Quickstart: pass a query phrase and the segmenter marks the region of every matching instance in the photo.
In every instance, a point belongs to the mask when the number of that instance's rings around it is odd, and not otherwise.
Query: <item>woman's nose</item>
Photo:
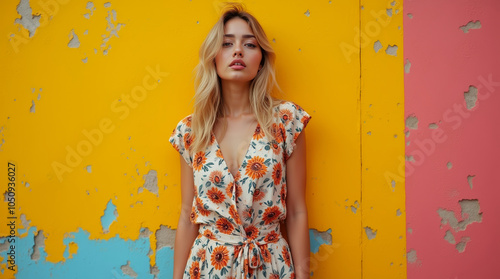
[[[234,51],[233,56],[239,56],[237,55],[241,56],[243,55],[241,46],[239,45],[241,44],[235,44],[235,47]]]

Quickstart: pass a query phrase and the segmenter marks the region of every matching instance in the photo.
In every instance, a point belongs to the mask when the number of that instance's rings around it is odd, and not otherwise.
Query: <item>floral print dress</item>
[[[281,120],[272,125],[274,138],[268,139],[258,123],[243,161],[236,175],[232,175],[225,162],[217,140],[213,134],[209,145],[205,151],[190,155],[188,149],[191,144],[191,115],[187,116],[178,123],[169,140],[173,146],[193,169],[195,192],[190,218],[192,223],[199,224],[199,234],[193,244],[186,266],[183,278],[196,279],[200,278],[229,279],[252,278],[256,279],[271,278],[295,278],[294,267],[288,243],[280,233],[280,222],[286,219],[286,162],[293,152],[296,139],[308,123],[311,117],[308,113],[295,103],[284,101],[275,107],[275,115]]]

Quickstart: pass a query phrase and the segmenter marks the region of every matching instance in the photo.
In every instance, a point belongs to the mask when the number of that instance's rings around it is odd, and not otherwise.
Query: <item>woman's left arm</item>
[[[286,163],[286,174],[287,188],[286,207],[287,212],[286,223],[288,239],[295,268],[296,278],[301,279],[309,278],[310,269],[309,265],[310,261],[310,246],[307,208],[305,199],[306,179],[306,155],[305,130],[296,139],[294,150],[290,157]]]

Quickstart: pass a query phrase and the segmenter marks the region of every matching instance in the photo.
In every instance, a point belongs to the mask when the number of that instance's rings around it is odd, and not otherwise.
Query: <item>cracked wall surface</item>
[[[180,184],[178,154],[167,141],[175,124],[191,111],[193,91],[192,70],[197,63],[199,46],[219,15],[222,1],[154,1],[148,5],[130,1],[8,0],[1,3],[0,32],[5,37],[0,42],[1,80],[0,91],[0,164],[11,162],[17,165],[17,252],[18,278],[171,278],[173,263],[173,247],[180,208]],[[277,93],[278,97],[292,100],[305,108],[316,120],[308,129],[308,160],[307,195],[309,210],[312,278],[375,278],[381,274],[388,278],[406,277],[405,224],[405,182],[399,166],[404,155],[403,41],[403,3],[399,1],[301,1],[296,5],[281,1],[244,2],[261,22],[277,55],[277,78],[283,93]],[[0,267],[6,276],[13,275],[7,268],[7,230],[3,225],[0,229]],[[481,27],[476,23],[460,22],[464,35],[473,35],[485,28],[487,22],[481,20]],[[419,61],[409,57],[404,68],[407,73],[416,71]],[[468,175],[474,175],[474,189],[480,187],[481,176],[472,170]],[[5,218],[7,202],[2,202],[0,217]],[[476,238],[472,237],[463,245],[465,252]],[[6,180],[7,170],[0,170],[0,179]],[[7,190],[2,188],[3,200],[8,200]],[[278,19],[275,11],[288,15]],[[462,239],[455,235],[457,246]],[[463,86],[462,95],[470,87]]]
[[[498,110],[500,103],[500,71],[498,67],[500,60],[500,39],[496,35],[500,27],[500,21],[497,14],[500,9],[500,2],[496,1],[409,1],[405,3],[404,32],[405,60],[412,63],[405,65],[405,113],[407,137],[406,157],[413,159],[406,161],[406,192],[408,278],[498,278],[494,256],[500,248],[496,233],[500,216],[497,198],[500,193],[496,159],[500,156],[498,145],[500,121]]]

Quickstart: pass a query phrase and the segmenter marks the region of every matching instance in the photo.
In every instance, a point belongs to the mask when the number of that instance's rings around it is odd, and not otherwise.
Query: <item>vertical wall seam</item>
[[[360,213],[360,236],[361,260],[360,262],[361,266],[360,270],[361,274],[360,274],[362,279],[363,277],[363,232],[363,186],[363,177],[362,168],[363,160],[362,149],[363,145],[362,138],[363,132],[362,100],[362,57],[361,53],[362,49],[361,44],[361,22],[362,24],[361,12],[362,2],[359,0],[358,7],[358,19],[359,23],[358,26],[359,30],[358,34],[359,46],[359,111],[360,115],[359,122],[360,131],[359,135],[360,137],[360,169],[360,207],[359,205]]]

